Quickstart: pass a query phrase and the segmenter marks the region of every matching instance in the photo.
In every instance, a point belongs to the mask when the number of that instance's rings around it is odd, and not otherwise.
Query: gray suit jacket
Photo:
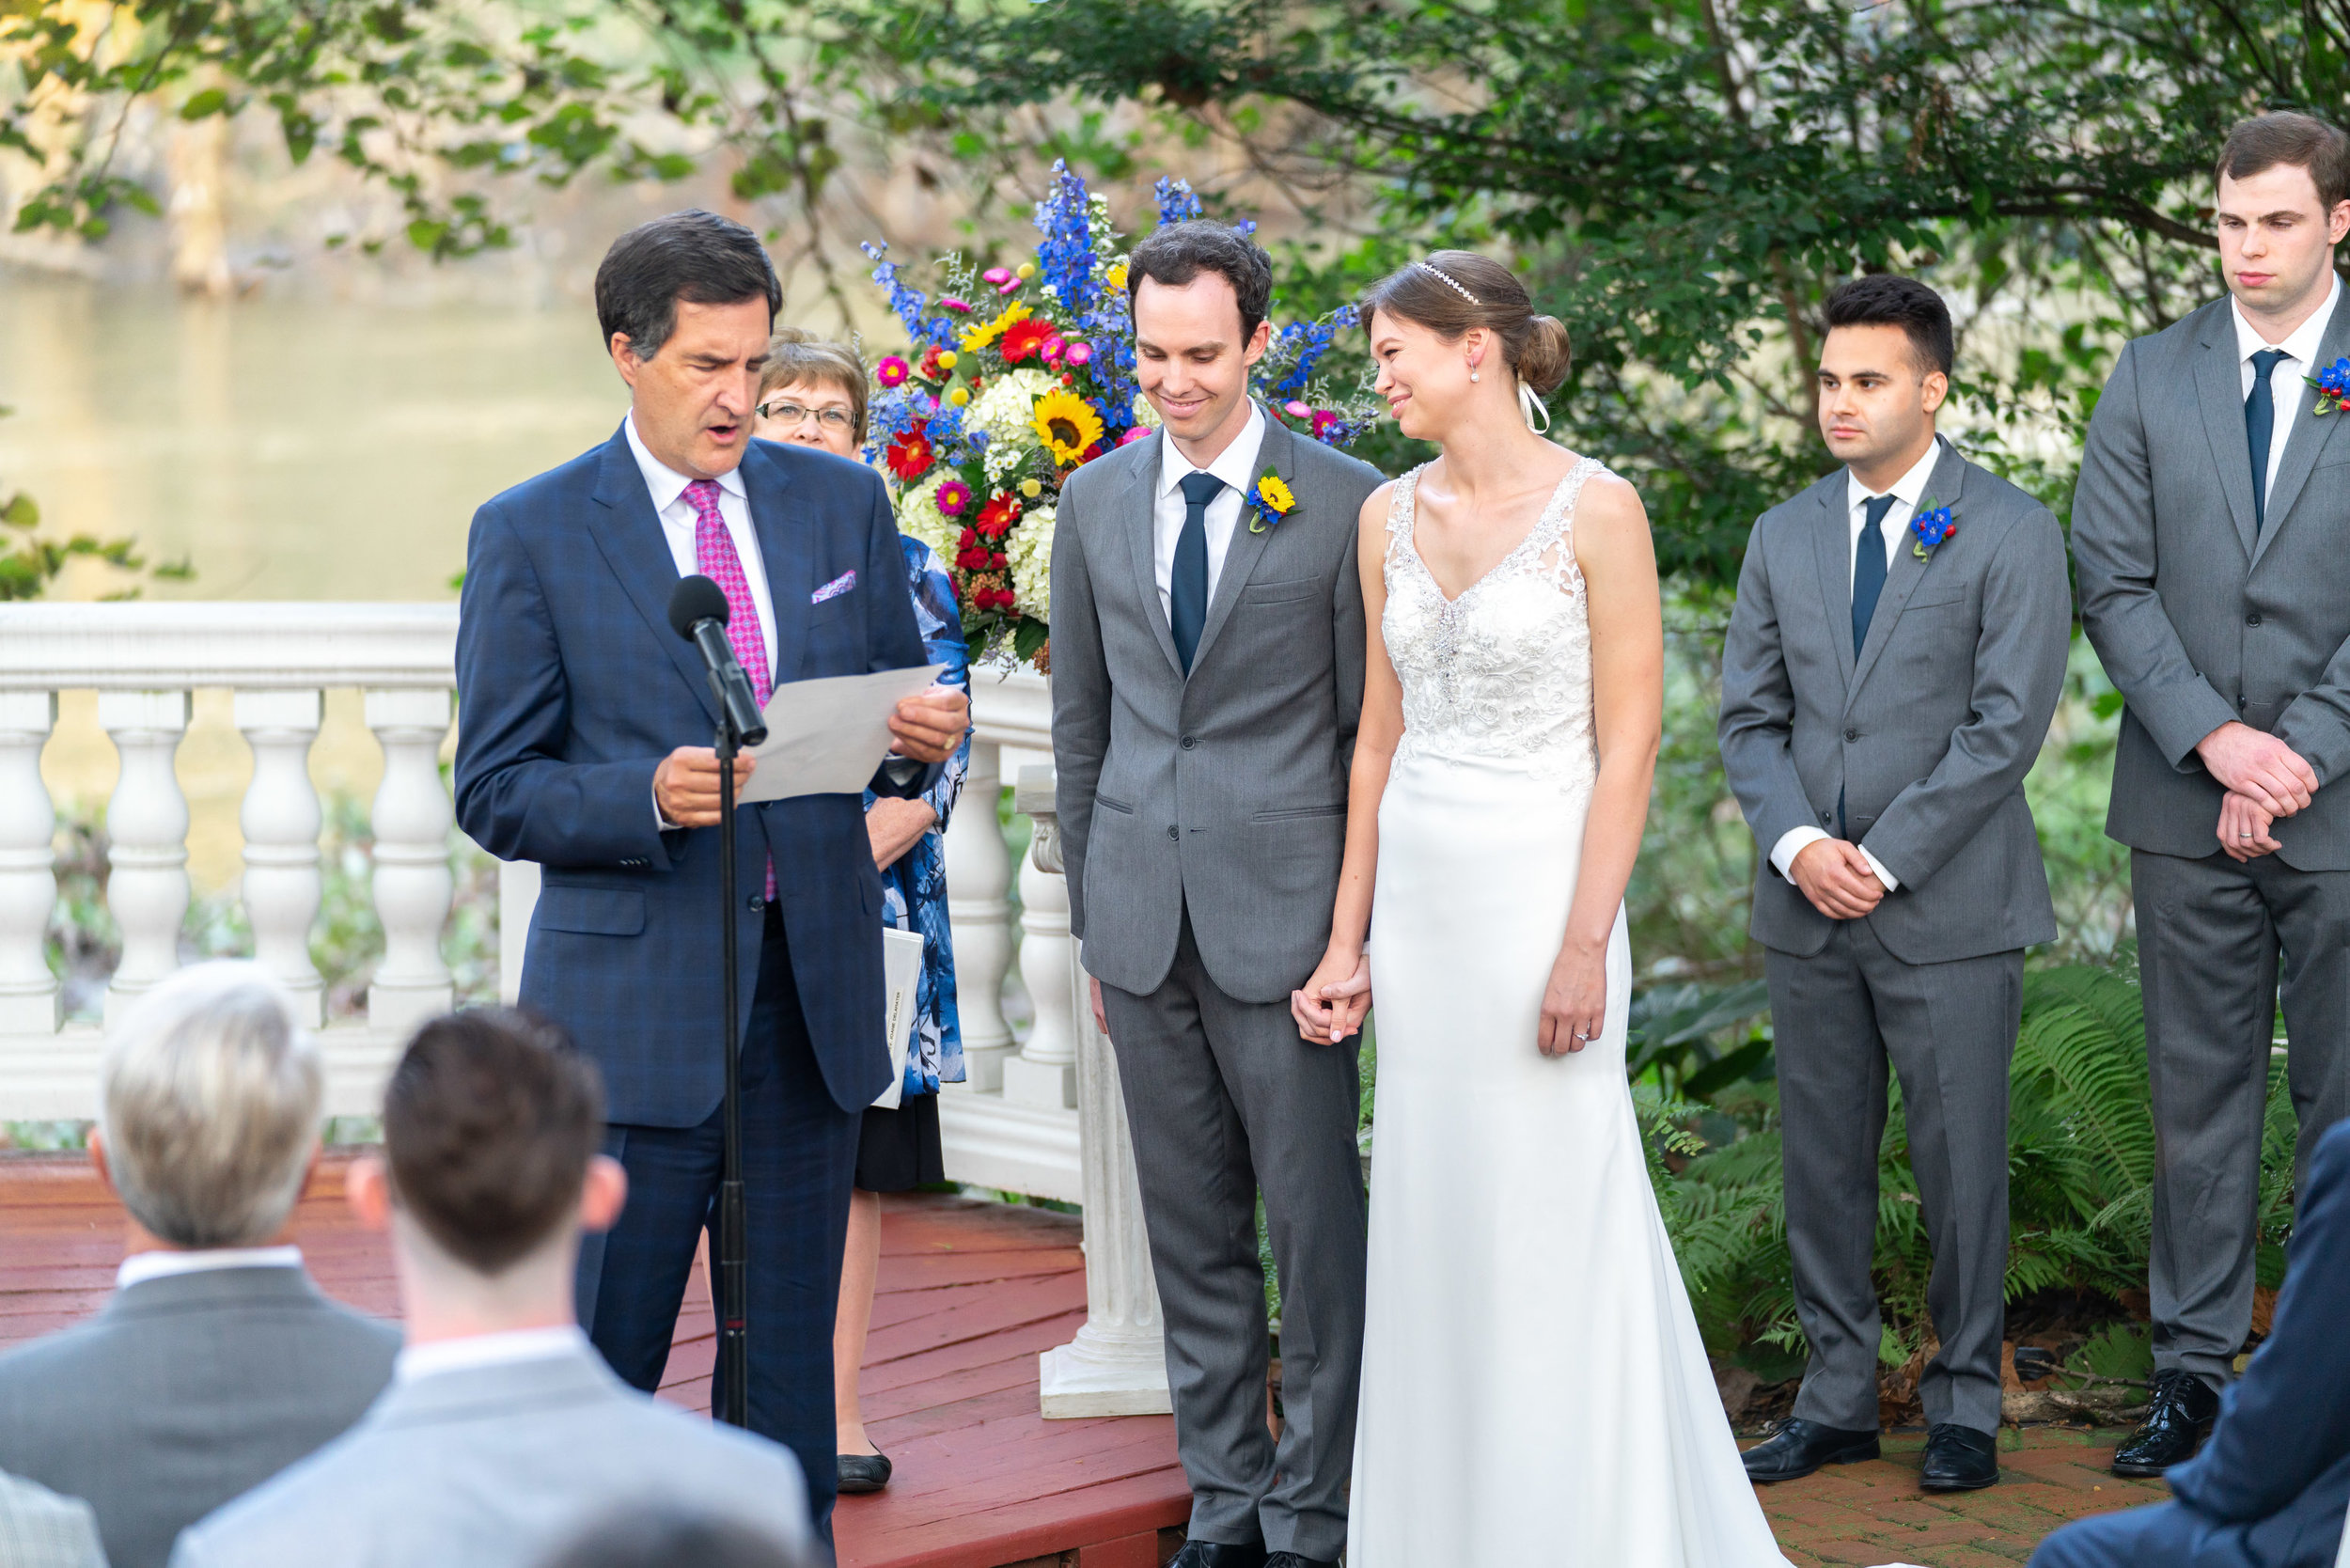
[[[2283,740],[2311,765],[2323,786],[2309,808],[2274,825],[2284,862],[2304,870],[2350,869],[2350,792],[2329,787],[2350,768],[2350,457],[2349,415],[2295,418],[2257,536],[2240,370],[2230,303],[2225,297],[2124,349],[2092,418],[2072,518],[2084,627],[2126,705],[2120,729],[2107,832],[2133,848],[2195,858],[2219,852],[2215,833],[2224,792],[2193,749],[2206,734],[2234,719]],[[2350,303],[2338,306],[2320,346],[2321,366],[2350,353]],[[2315,398],[2305,388],[2278,386],[2280,424],[2292,398]]]
[[[803,1478],[790,1451],[773,1443],[661,1403],[621,1384],[591,1352],[430,1374],[393,1385],[357,1427],[302,1464],[186,1530],[170,1560],[175,1568],[530,1568],[603,1515],[654,1504],[729,1519],[768,1532],[805,1555],[811,1540]]]
[[[386,1384],[401,1340],[397,1328],[331,1302],[295,1267],[229,1269],[153,1278],[117,1293],[95,1318],[0,1356],[0,1467],[91,1503],[114,1568],[162,1568],[180,1529],[321,1447],[356,1421]]]
[[[2044,863],[2021,782],[2038,755],[2061,691],[2072,619],[2061,535],[2051,514],[2024,492],[1969,463],[1945,443],[1923,500],[1951,507],[1956,531],[1921,561],[1909,535],[1895,556],[1858,658],[1852,648],[1847,471],[1841,469],[1758,520],[1746,555],[1725,651],[1719,739],[1728,777],[1759,845],[1749,933],[1764,946],[1804,957],[1821,950],[1834,925],[1768,862],[1770,851],[1790,828],[1809,823],[1835,836],[1840,797],[1850,835],[1900,882],[1867,918],[1888,949],[1906,963],[1944,962],[2024,948],[2057,935]]]
[[[1185,905],[1205,968],[1219,989],[1243,1002],[1280,1002],[1309,975],[1324,950],[1342,852],[1353,742],[1359,719],[1366,646],[1355,545],[1357,511],[1383,477],[1367,463],[1289,431],[1269,416],[1258,468],[1280,474],[1298,504],[1280,523],[1256,533],[1245,510],[1215,587],[1187,681],[1154,582],[1152,511],[1163,434],[1118,449],[1073,474],[1059,501],[1052,571],[1052,663],[1057,796],[1074,934],[1082,937],[1084,965],[1104,982],[1138,995],[1154,991],[1169,970]]]

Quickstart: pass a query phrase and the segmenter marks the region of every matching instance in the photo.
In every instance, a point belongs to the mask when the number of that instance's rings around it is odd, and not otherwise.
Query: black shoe
[[[1336,1560],[1310,1559],[1291,1551],[1274,1551],[1264,1559],[1264,1568],[1341,1568]]]
[[[1929,1432],[1920,1482],[1921,1488],[1929,1493],[1977,1490],[1996,1484],[1999,1479],[1995,1435],[1954,1422],[1934,1424]]]
[[[881,1491],[891,1480],[893,1466],[885,1455],[876,1453],[871,1455],[840,1454],[837,1456],[837,1492],[840,1494],[860,1494]]]
[[[2180,1368],[2157,1372],[2152,1383],[2152,1407],[2130,1439],[2118,1448],[2110,1468],[2115,1476],[2150,1479],[2192,1457],[2211,1430],[2220,1405],[2217,1393],[2195,1374]]]
[[[1772,1482],[1794,1480],[1811,1474],[1826,1464],[1845,1464],[1875,1459],[1880,1455],[1877,1431],[1836,1429],[1795,1417],[1782,1421],[1774,1435],[1743,1455],[1746,1471],[1752,1482]]]
[[[1266,1568],[1269,1560],[1262,1543],[1230,1544],[1193,1539],[1187,1541],[1167,1568]]]

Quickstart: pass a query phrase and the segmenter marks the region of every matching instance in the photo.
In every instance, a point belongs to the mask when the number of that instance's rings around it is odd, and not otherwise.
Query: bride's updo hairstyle
[[[1569,338],[1564,325],[1555,317],[1535,313],[1528,291],[1512,271],[1498,262],[1471,251],[1443,250],[1402,268],[1379,283],[1360,305],[1366,328],[1375,311],[1411,321],[1451,342],[1474,328],[1486,328],[1499,337],[1505,360],[1522,381],[1538,395],[1547,395],[1564,381],[1571,364]]]

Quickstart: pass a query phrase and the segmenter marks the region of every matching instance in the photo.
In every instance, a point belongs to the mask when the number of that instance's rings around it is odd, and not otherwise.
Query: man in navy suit
[[[2277,1301],[2271,1331],[2242,1374],[2221,1396],[2219,1417],[2200,1455],[2165,1472],[2177,1500],[2075,1522],[2047,1538],[2031,1560],[2031,1568],[2333,1568],[2339,1560],[2350,1501],[2350,1338],[2341,1320],[2350,1294],[2350,1120],[2324,1134],[2309,1161],[2286,1279]]]
[[[544,867],[520,983],[522,1001],[565,1026],[602,1068],[610,1102],[605,1151],[625,1168],[631,1195],[619,1225],[582,1249],[578,1319],[619,1375],[648,1392],[659,1385],[699,1231],[713,1225],[721,1132],[718,762],[709,744],[718,718],[698,652],[669,627],[666,605],[682,575],[710,575],[728,596],[728,639],[762,701],[775,683],[923,665],[887,494],[870,468],[814,449],[752,441],[753,401],[781,290],[762,247],[746,227],[690,211],[644,224],[615,243],[596,275],[596,306],[608,352],[632,395],[631,412],[611,440],[483,505],[472,525],[456,658],[462,717],[454,789],[460,824],[490,853]],[[835,1474],[831,1335],[861,1111],[887,1084],[879,883],[857,794],[807,796],[739,808],[742,1114],[749,1245],[749,1426],[796,1451],[820,1527],[827,1530]],[[945,690],[907,699],[891,718],[896,755],[874,776],[879,792],[915,794],[964,735],[966,698]]]

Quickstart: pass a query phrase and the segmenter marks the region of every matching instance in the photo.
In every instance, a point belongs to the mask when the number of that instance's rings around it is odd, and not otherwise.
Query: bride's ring
[[[2250,839],[2256,836],[2250,832],[2243,832],[2239,834],[2239,838],[2243,839]]]

